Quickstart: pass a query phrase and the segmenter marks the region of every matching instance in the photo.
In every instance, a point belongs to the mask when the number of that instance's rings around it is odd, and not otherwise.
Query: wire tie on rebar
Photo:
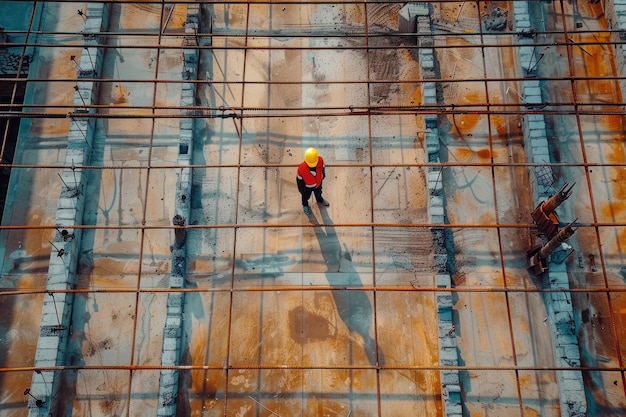
[[[91,64],[93,68],[95,68],[95,66],[92,59],[89,49],[86,45],[84,48],[84,49],[87,54],[88,57]],[[97,75],[97,71],[94,70],[94,75]]]
[[[76,56],[71,54],[70,59],[79,70],[81,72],[83,72],[83,70],[80,66],[76,61]]]
[[[60,173],[57,173],[57,174],[62,182],[68,190],[69,189],[71,188],[67,185],[67,184],[63,179]]]
[[[53,241],[49,241],[50,244],[58,251],[60,250],[51,242]]]
[[[54,292],[52,290],[48,290],[47,293],[52,299],[55,310],[56,315],[59,329],[63,329],[64,327],[61,322],[56,304],[56,300],[54,296]]]
[[[43,374],[41,370],[37,369],[34,370],[37,375],[41,376],[41,378],[44,384],[44,386],[46,390],[46,395],[49,395],[49,393],[46,379],[45,379]]]
[[[35,405],[38,407],[42,407],[43,405],[43,401],[37,398],[33,395],[31,393],[29,388],[28,388],[24,391],[24,395],[28,395],[29,396],[35,400]]]
[[[61,237],[62,240],[66,242],[69,242],[73,240],[74,236],[74,233],[70,234],[68,230],[67,229],[63,229],[61,230],[57,227],[56,226],[56,231],[58,232]]]
[[[76,173],[75,171],[76,167],[73,159],[72,157],[72,162],[71,169],[73,173],[75,184],[75,189],[78,193],[79,196],[81,193],[79,189],[79,185],[76,177]],[[88,145],[89,147],[89,143],[87,143]],[[85,140],[86,142],[86,137]],[[90,147],[91,149],[91,146]]]
[[[83,106],[86,106],[85,100],[84,99],[77,84],[74,87],[74,89],[78,94],[83,104]],[[87,110],[82,110],[85,111]]]

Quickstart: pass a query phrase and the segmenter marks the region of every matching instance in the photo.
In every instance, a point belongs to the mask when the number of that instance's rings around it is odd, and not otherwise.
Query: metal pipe
[[[570,186],[569,183],[566,182],[558,191],[542,204],[542,211],[547,215],[549,215],[555,211],[557,207],[570,197],[572,190],[575,185],[575,183]]]
[[[565,227],[558,231],[558,233],[547,242],[541,249],[538,254],[538,257],[543,259],[546,258],[559,246],[573,235],[576,229],[572,228],[574,223],[570,223]]]

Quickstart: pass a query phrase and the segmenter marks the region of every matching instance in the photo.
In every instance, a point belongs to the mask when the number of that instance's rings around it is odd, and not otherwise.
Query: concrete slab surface
[[[626,240],[623,179],[625,160],[621,51],[612,39],[622,33],[613,18],[623,12],[618,2],[524,2],[444,2],[420,3],[400,15],[401,3],[185,2],[0,2],[0,64],[2,173],[7,188],[0,241],[0,416],[275,416],[616,416],[626,414],[626,306],[623,244]],[[546,258],[552,271],[533,276],[528,265],[534,244],[547,239],[530,215],[537,206],[564,183],[575,184],[571,197],[558,208],[558,228],[576,220],[576,233]],[[308,147],[316,147],[326,164],[323,194],[331,206],[311,204],[312,214],[304,215],[295,173]],[[23,103],[13,92],[18,66],[30,60]],[[530,46],[537,66],[530,75],[521,57]],[[567,285],[555,290],[552,272],[564,272]],[[547,146],[536,148],[533,136],[538,130]],[[584,403],[584,414],[563,406]],[[19,121],[16,135],[3,126]],[[173,226],[175,215],[183,216],[183,226]],[[72,210],[79,214],[67,220],[60,215]],[[50,287],[58,279],[68,288]],[[520,31],[528,21],[533,33]],[[55,365],[42,367],[42,357]]]

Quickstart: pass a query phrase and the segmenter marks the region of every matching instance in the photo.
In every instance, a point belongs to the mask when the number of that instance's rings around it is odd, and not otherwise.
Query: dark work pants
[[[312,193],[313,194],[314,194],[317,202],[319,202],[323,201],[322,192],[322,185],[318,186],[320,187],[314,188],[305,187],[302,193],[302,205],[304,206],[308,206],[308,201],[310,198]]]

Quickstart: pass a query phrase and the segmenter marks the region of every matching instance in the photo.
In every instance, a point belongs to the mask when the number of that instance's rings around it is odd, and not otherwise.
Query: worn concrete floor
[[[438,416],[443,414],[438,351],[434,255],[429,227],[408,227],[428,222],[425,154],[421,117],[389,111],[366,115],[343,113],[343,109],[373,106],[408,106],[421,103],[420,65],[410,56],[405,38],[376,36],[397,31],[399,4],[218,4],[210,4],[213,49],[205,49],[200,59],[198,105],[225,109],[253,108],[241,118],[206,117],[195,121],[193,186],[187,260],[188,287],[198,289],[186,295],[182,364],[193,366],[182,372],[178,414],[197,416]],[[68,374],[63,413],[79,416],[152,416],[157,408],[160,359],[173,231],[170,226],[175,202],[178,119],[132,117],[168,113],[151,107],[177,108],[180,103],[180,83],[154,83],[152,79],[180,80],[181,50],[155,47],[180,45],[187,7],[137,2],[112,6],[110,43],[103,70],[99,101],[110,115],[129,117],[99,119],[94,148],[94,168],[87,196],[86,224],[105,226],[85,233],[77,288],[84,291],[75,300],[69,363],[91,367]],[[477,38],[481,12],[474,3],[449,2],[434,6],[433,19],[462,28],[436,37],[444,103],[460,106],[490,103],[493,114],[440,115],[443,153],[451,166],[444,169],[448,221],[453,225],[482,225],[486,227],[453,227],[455,254],[455,320],[462,365],[466,414],[473,416],[560,416],[552,343],[543,296],[526,270],[525,254],[532,229],[493,227],[494,223],[530,224],[532,175],[525,163],[519,116],[497,114],[498,104],[519,103],[518,67],[512,38],[483,34],[480,41],[495,46],[482,49]],[[24,416],[32,372],[19,369],[33,365],[43,296],[35,290],[44,288],[52,231],[35,228],[54,223],[60,168],[69,120],[43,118],[23,121],[22,155],[14,162],[43,166],[12,169],[20,179],[4,224],[34,226],[2,230],[4,250],[0,302],[0,416]],[[609,224],[624,222],[622,179],[624,159],[623,116],[553,116],[555,160],[579,165],[558,167],[561,179],[577,183],[575,194],[562,208],[562,218],[609,225],[581,228],[570,242],[578,254],[567,260],[573,287],[624,289],[622,250],[625,228]],[[621,94],[611,81],[576,82],[573,90],[565,78],[575,74],[615,77],[614,57],[608,44],[568,48],[562,44],[546,49],[542,76],[565,79],[546,84],[550,102],[620,102]],[[577,292],[573,302],[583,318],[579,335],[588,366],[623,367],[626,314],[626,299],[621,292]],[[308,146],[316,146],[329,166],[323,192],[331,207],[313,207],[313,216],[304,216],[295,184],[295,169]],[[625,409],[623,371],[591,371],[586,376],[595,415],[617,415]],[[38,78],[73,79],[77,70],[69,57],[80,54],[80,45],[69,35],[56,39],[57,47],[40,48]],[[51,32],[81,32],[83,3],[48,3],[41,28]],[[36,84],[31,100],[63,114],[55,105],[72,105],[74,81]],[[577,2],[588,34],[569,34],[580,42],[608,26],[599,5]],[[563,31],[563,17],[574,19],[570,4],[545,6],[550,30]],[[601,253],[604,262],[596,273],[591,271],[587,255]],[[400,48],[364,50],[365,45],[388,45]],[[511,11],[510,2],[492,2]],[[342,35],[366,31],[370,37]]]

